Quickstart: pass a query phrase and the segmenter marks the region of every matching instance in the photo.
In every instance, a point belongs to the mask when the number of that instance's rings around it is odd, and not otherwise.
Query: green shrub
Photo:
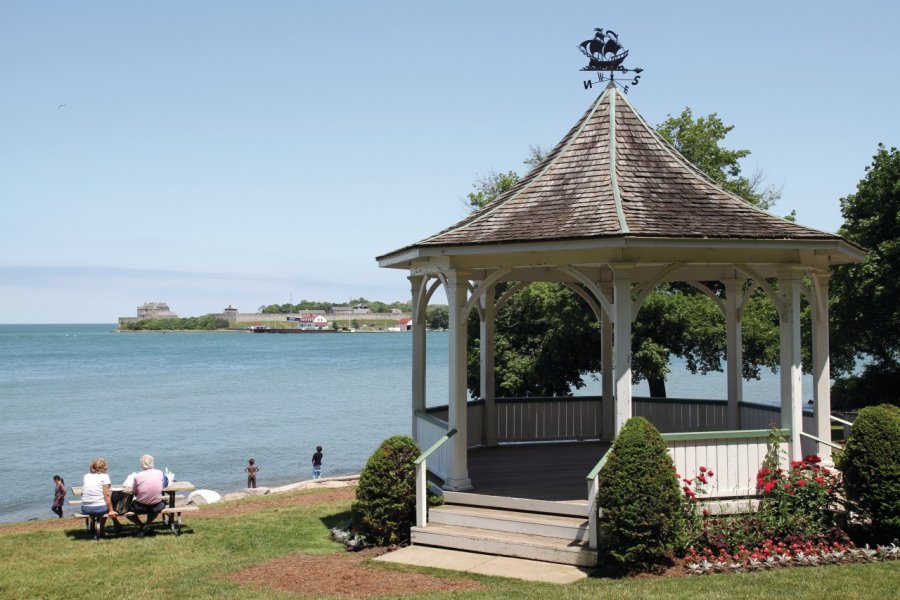
[[[885,404],[861,409],[853,426],[839,465],[844,477],[844,485],[848,498],[862,510],[864,514],[871,518],[873,531],[887,542],[900,535],[900,408]]]
[[[669,560],[684,532],[685,518],[682,494],[672,461],[667,451],[665,443],[658,431],[645,418],[633,417],[627,421],[613,443],[609,458],[599,475],[598,507],[602,510],[600,521],[612,538],[609,556],[628,570],[644,568]]]
[[[353,526],[371,542],[378,545],[396,544],[409,540],[411,527],[415,520],[415,468],[413,462],[421,452],[414,440],[406,436],[397,435],[386,439],[371,456],[361,474],[356,494],[356,500],[352,505]]]

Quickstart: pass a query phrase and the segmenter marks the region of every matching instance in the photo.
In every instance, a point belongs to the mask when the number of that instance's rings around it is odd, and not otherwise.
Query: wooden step
[[[473,506],[446,504],[429,510],[429,523],[433,523],[453,525],[498,531],[502,531],[562,539],[570,541],[586,541],[588,537],[588,520],[584,517],[577,517],[505,510]]]
[[[501,531],[494,531],[446,524],[432,523],[425,527],[412,527],[412,544],[432,546],[535,560],[580,566],[596,566],[598,559],[597,550],[591,550],[586,542],[567,541],[555,538]]]
[[[443,491],[444,503],[449,504],[494,508],[517,511],[562,515],[587,518],[589,510],[588,500],[564,502],[500,496],[493,496],[460,492]]]

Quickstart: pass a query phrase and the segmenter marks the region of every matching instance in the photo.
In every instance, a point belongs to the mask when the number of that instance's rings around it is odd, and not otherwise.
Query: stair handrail
[[[589,516],[589,544],[591,549],[598,549],[598,516],[597,495],[599,491],[599,473],[605,465],[612,448],[606,451],[598,462],[586,477],[588,490]]]
[[[840,418],[833,415],[829,415],[831,421],[833,421],[846,426],[851,426],[852,428],[853,423],[849,421]]]
[[[417,458],[414,461],[416,472],[416,525],[424,528],[427,524],[427,458],[436,451],[453,436],[457,433],[457,428],[452,428],[443,436]]]
[[[835,449],[843,449],[843,446],[834,443],[820,438],[811,434],[801,431],[800,435],[807,438]]]

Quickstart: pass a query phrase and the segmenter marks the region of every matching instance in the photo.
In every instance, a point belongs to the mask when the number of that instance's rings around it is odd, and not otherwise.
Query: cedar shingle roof
[[[517,242],[626,237],[739,239],[748,240],[842,240],[839,236],[798,225],[760,210],[723,189],[683,157],[646,122],[615,87],[610,86],[546,158],[511,189],[483,208],[449,228],[409,247],[453,246]]]

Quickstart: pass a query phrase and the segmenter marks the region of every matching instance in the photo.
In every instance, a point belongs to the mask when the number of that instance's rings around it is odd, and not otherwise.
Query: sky
[[[772,212],[783,216],[795,209],[799,223],[832,233],[841,226],[840,199],[854,192],[879,144],[900,146],[900,3],[809,1],[579,2],[513,1],[157,1],[153,2],[0,0],[0,323],[112,323],[145,302],[165,302],[182,317],[219,312],[228,304],[250,313],[262,305],[307,299],[340,302],[359,297],[391,302],[410,298],[406,271],[378,268],[374,258],[440,231],[467,215],[465,197],[478,177],[494,170],[525,172],[530,146],[553,148],[603,89],[583,87],[585,59],[576,47],[598,27],[615,30],[643,78],[627,92],[630,101],[652,125],[690,106],[698,117],[714,112],[734,127],[723,144],[752,151],[742,164],[746,176],[758,170],[783,194]]]

